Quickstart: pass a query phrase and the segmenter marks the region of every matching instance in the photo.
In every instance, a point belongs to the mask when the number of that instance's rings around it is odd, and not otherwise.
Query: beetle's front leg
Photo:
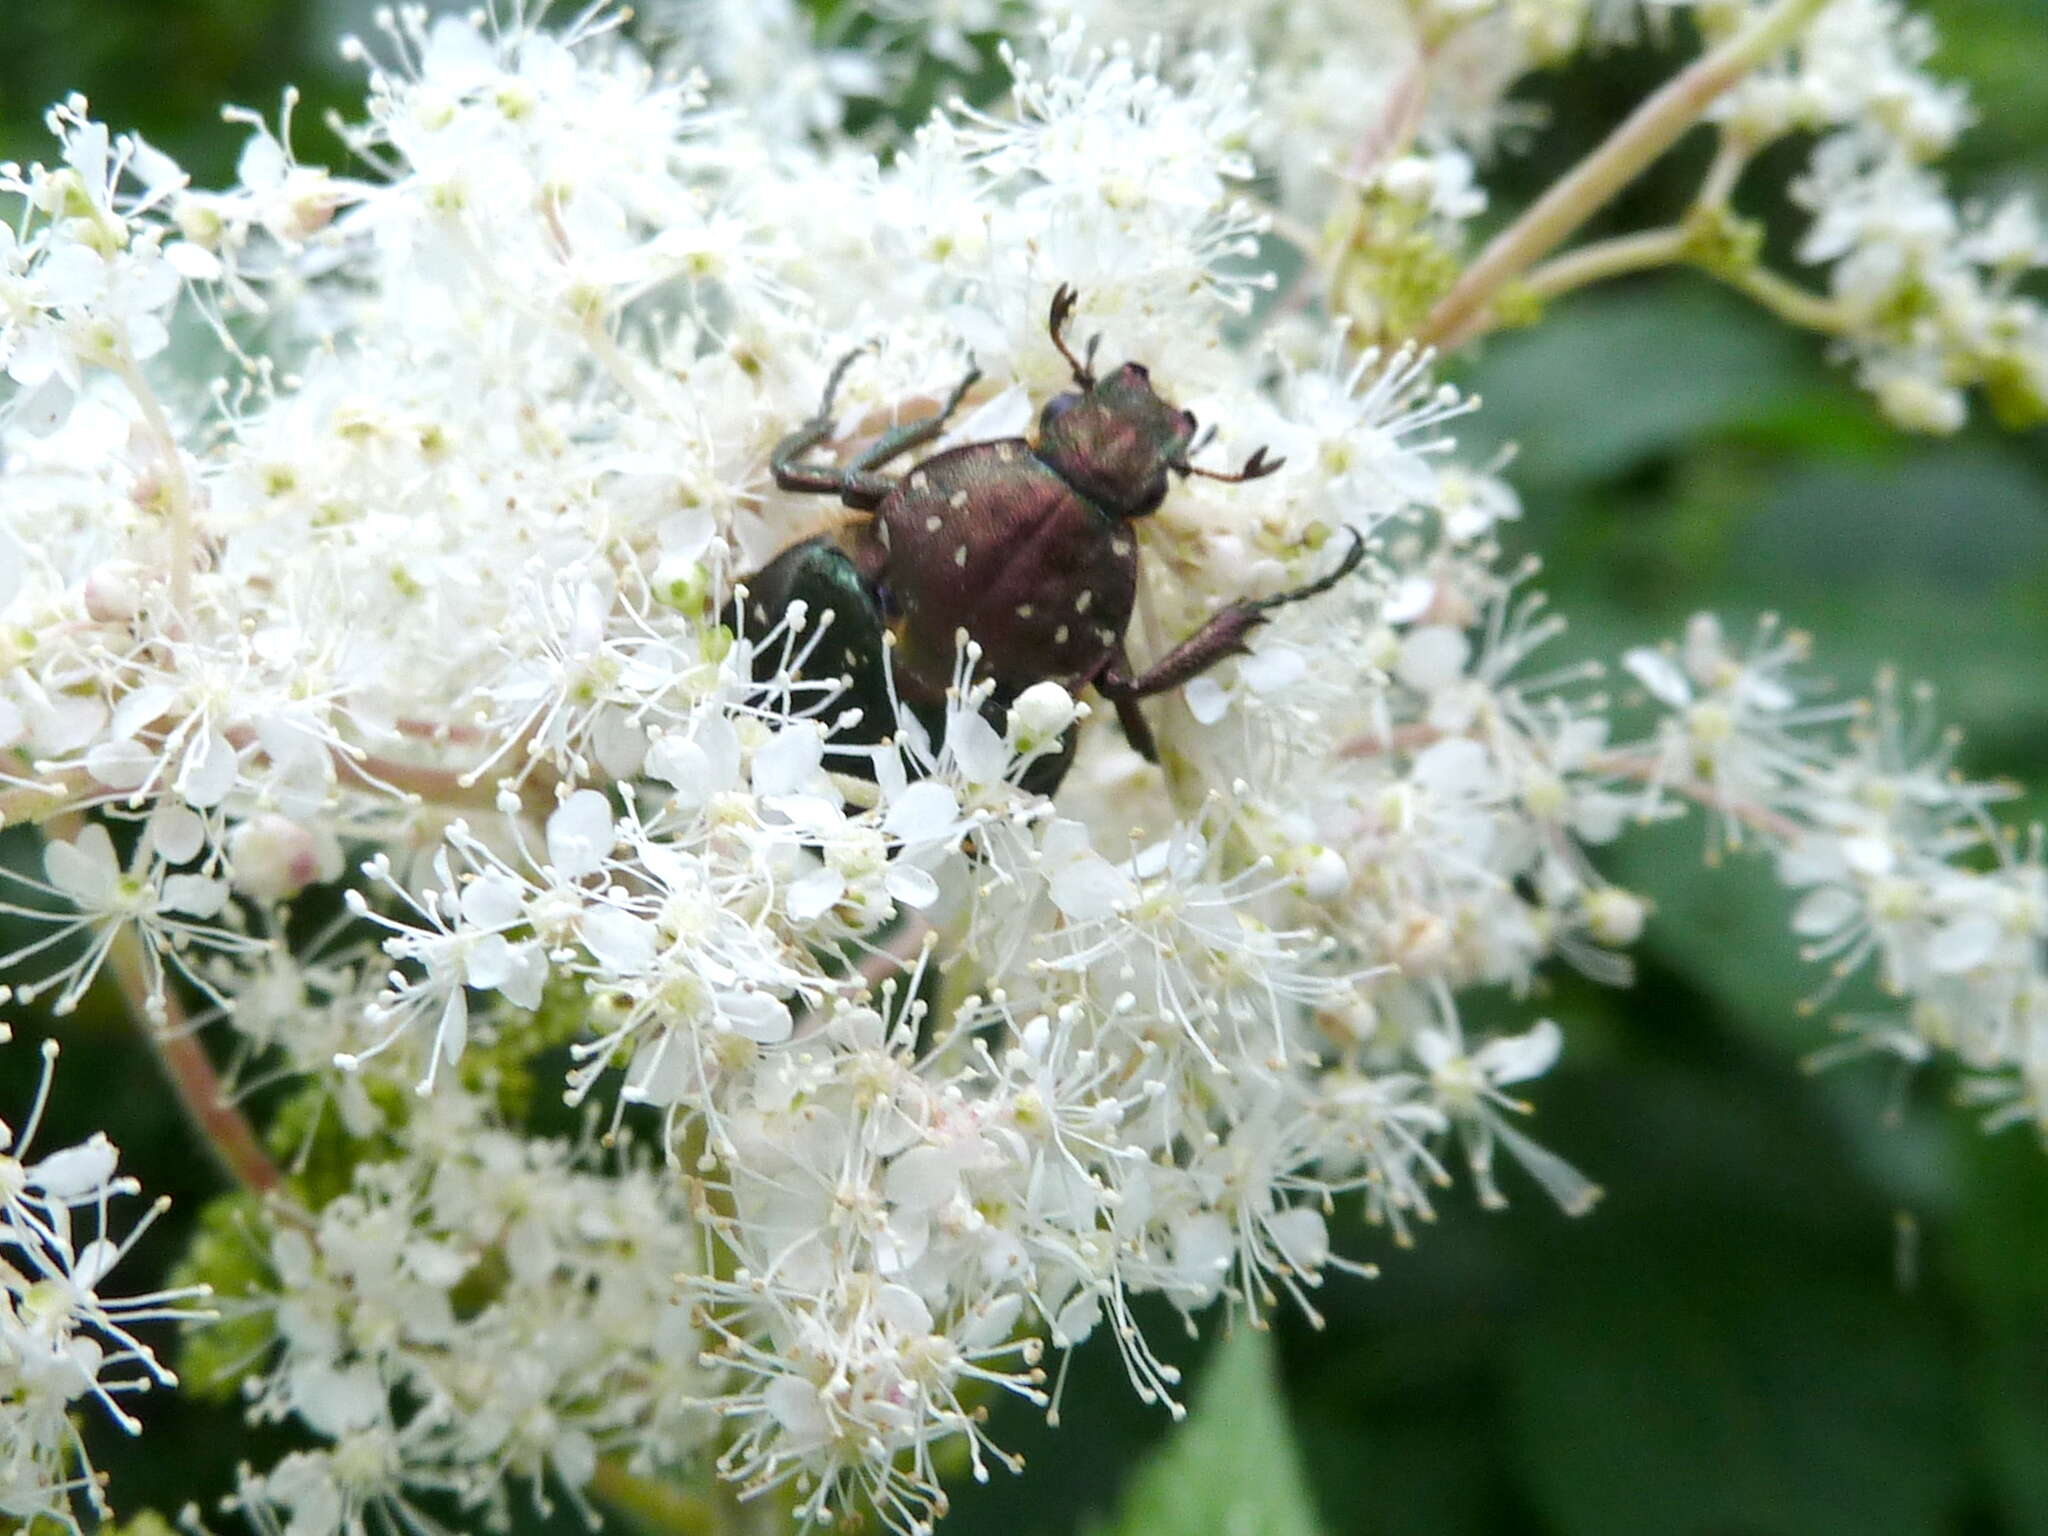
[[[1355,530],[1347,529],[1353,540],[1351,548],[1333,571],[1309,584],[1267,598],[1238,600],[1217,611],[1197,630],[1142,673],[1132,678],[1120,652],[1098,681],[1099,690],[1116,703],[1129,735],[1130,722],[1122,703],[1176,689],[1229,656],[1245,652],[1247,636],[1279,608],[1325,592],[1355,569],[1364,556],[1365,543]]]

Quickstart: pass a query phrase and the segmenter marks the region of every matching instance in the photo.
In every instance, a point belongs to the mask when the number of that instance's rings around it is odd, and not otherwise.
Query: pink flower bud
[[[259,900],[281,900],[295,895],[312,883],[338,878],[343,861],[338,843],[330,833],[313,831],[280,814],[266,813],[239,824],[229,836],[228,849],[236,891]]]

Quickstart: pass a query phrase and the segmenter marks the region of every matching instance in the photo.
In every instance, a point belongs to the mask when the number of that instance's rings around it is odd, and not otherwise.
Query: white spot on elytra
[[[1111,546],[1113,553],[1120,557],[1127,556],[1132,552],[1132,546],[1129,540],[1125,538],[1117,538],[1112,541]]]
[[[1075,601],[1075,612],[1085,614],[1092,604],[1094,595],[1092,589],[1085,589],[1080,592]]]
[[[922,491],[928,482],[928,477],[923,470],[919,470],[912,473],[909,477],[908,484],[913,491]]]
[[[1054,636],[1054,644],[1063,644],[1068,640],[1070,632],[1069,627],[1061,624],[1056,630]]]
[[[939,515],[930,515],[925,521],[925,528],[927,532],[935,532],[943,526],[943,517]]]
[[[956,547],[953,558],[956,566],[964,567],[967,562],[968,554],[967,546],[963,544]]]
[[[1027,603],[1016,606],[1015,613],[1020,618],[1030,618],[1034,611],[1034,605]]]
[[[969,498],[968,493],[964,490],[954,492],[948,499],[948,504],[955,509],[961,509],[967,505]]]

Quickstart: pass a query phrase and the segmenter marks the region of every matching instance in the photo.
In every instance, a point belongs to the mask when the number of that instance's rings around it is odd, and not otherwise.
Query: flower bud
[[[143,595],[141,569],[135,562],[124,560],[108,560],[93,568],[84,581],[81,594],[86,614],[99,623],[123,623],[133,620],[141,610]]]
[[[1643,899],[1620,887],[1608,886],[1593,891],[1585,898],[1585,912],[1588,932],[1600,944],[1611,947],[1624,947],[1635,942],[1641,934],[1647,915],[1647,905]]]
[[[1417,911],[1395,926],[1390,937],[1390,957],[1403,973],[1412,976],[1432,974],[1442,969],[1452,957],[1453,937],[1449,926],[1435,914]]]
[[[1011,743],[1021,751],[1031,751],[1057,741],[1073,723],[1078,713],[1077,701],[1056,682],[1046,681],[1035,684],[1023,692],[1011,707],[1008,719],[1008,735]]]
[[[1965,407],[1960,391],[1914,372],[1897,371],[1876,382],[1876,398],[1880,409],[1889,420],[1902,429],[1936,435],[1948,435],[1963,425]]]
[[[1332,901],[1343,894],[1351,882],[1350,870],[1342,855],[1326,846],[1312,846],[1301,850],[1301,889],[1308,899],[1318,902]]]
[[[296,895],[308,885],[337,878],[342,868],[341,849],[331,833],[311,830],[278,813],[264,813],[238,825],[228,839],[227,849],[233,870],[233,886],[240,893],[258,900],[281,900]]]

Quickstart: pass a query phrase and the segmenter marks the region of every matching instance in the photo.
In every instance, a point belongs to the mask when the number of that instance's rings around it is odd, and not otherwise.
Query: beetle
[[[806,458],[834,430],[833,400],[858,348],[833,367],[816,414],[777,444],[770,461],[776,485],[785,491],[829,494],[865,517],[792,545],[743,585],[748,619],[763,628],[800,599],[813,617],[832,616],[804,664],[809,675],[844,677],[862,719],[835,734],[834,745],[878,745],[895,731],[885,634],[895,635],[894,694],[936,733],[962,632],[980,645],[982,673],[994,683],[982,710],[1000,732],[1009,706],[1028,686],[1051,679],[1073,692],[1089,684],[1113,704],[1129,744],[1155,762],[1158,750],[1139,701],[1175,689],[1234,653],[1276,609],[1327,591],[1357,567],[1365,550],[1359,534],[1331,573],[1287,592],[1228,604],[1148,668],[1133,667],[1123,640],[1137,594],[1138,546],[1132,523],[1160,507],[1172,474],[1243,483],[1271,474],[1285,462],[1258,448],[1236,472],[1203,469],[1189,461],[1198,444],[1196,416],[1162,399],[1137,361],[1098,376],[1092,367],[1099,336],[1077,357],[1065,335],[1079,296],[1064,283],[1053,295],[1047,321],[1051,340],[1071,368],[1074,387],[1048,401],[1040,414],[1036,439],[1009,438],[957,446],[930,456],[899,477],[882,467],[938,437],[980,375],[972,366],[933,416],[898,426],[844,466]],[[1060,750],[1032,765],[1025,786],[1049,795],[1064,775],[1076,734],[1070,728]]]

